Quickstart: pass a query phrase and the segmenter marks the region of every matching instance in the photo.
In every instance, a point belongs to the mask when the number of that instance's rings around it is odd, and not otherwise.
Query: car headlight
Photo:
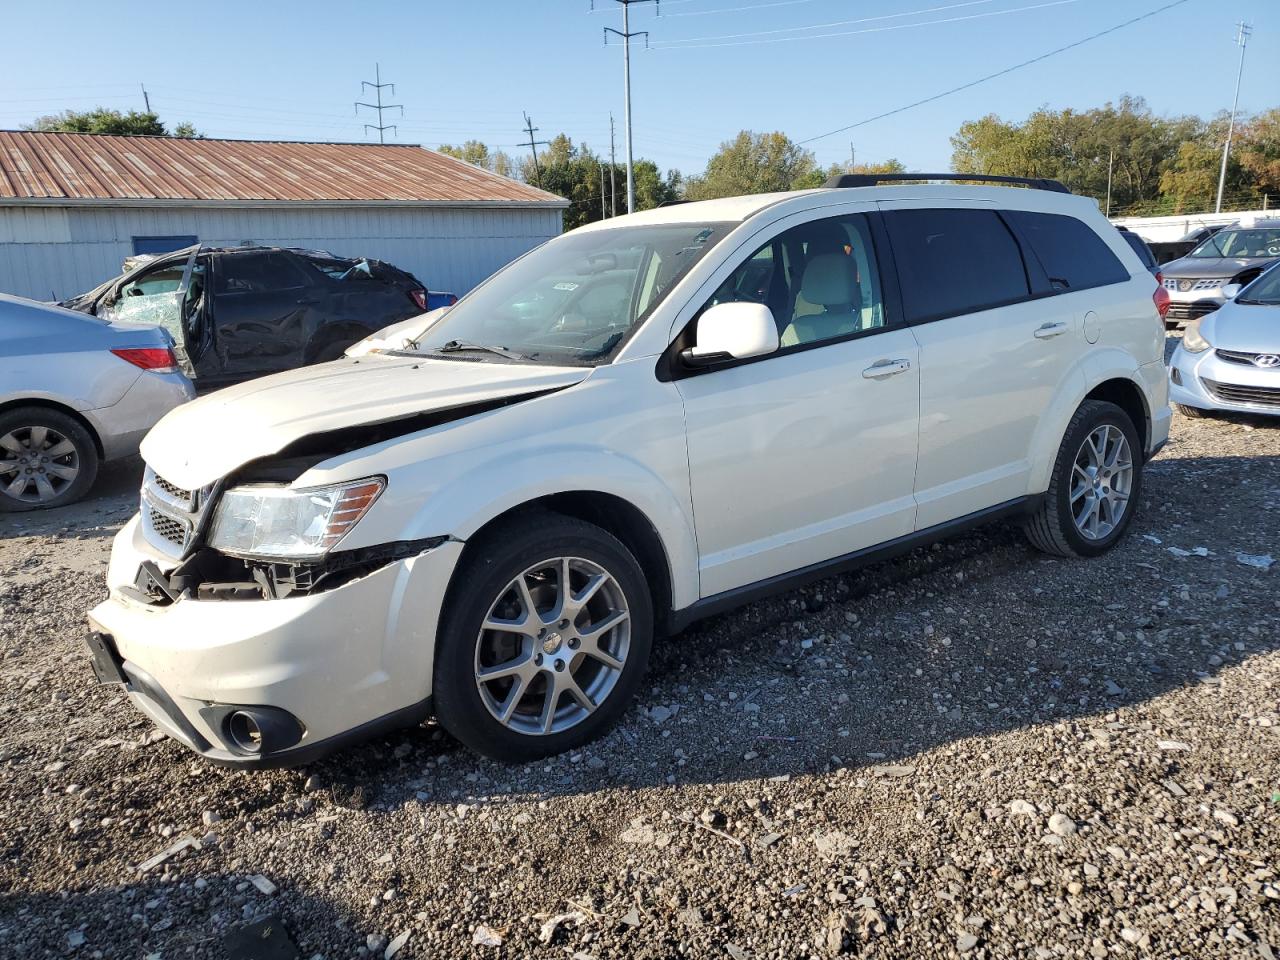
[[[319,558],[335,547],[365,514],[385,488],[385,479],[374,477],[331,486],[303,489],[262,485],[235,487],[223,493],[215,513],[209,540],[211,547],[232,555],[277,560],[302,560]]]
[[[1191,353],[1200,353],[1210,348],[1211,344],[1202,334],[1200,329],[1201,319],[1197,318],[1188,323],[1185,329],[1182,344],[1184,349]]]

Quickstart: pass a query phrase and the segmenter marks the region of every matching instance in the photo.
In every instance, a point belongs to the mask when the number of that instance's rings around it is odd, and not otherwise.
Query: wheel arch
[[[553,493],[527,500],[498,513],[479,527],[469,537],[454,572],[462,569],[472,544],[494,528],[515,518],[542,510],[574,518],[600,527],[623,543],[636,559],[645,575],[653,605],[656,631],[660,634],[667,629],[673,610],[673,578],[671,561],[658,529],[641,509],[621,496],[596,490],[585,489]]]
[[[70,406],[51,399],[34,397],[30,398],[18,398],[0,401],[0,415],[15,409],[33,407],[48,409],[70,417],[79,423],[87,431],[93,442],[96,451],[100,460],[105,459],[105,452],[99,432],[95,425],[80,412]]]
[[[1134,380],[1124,377],[1113,377],[1092,388],[1085,396],[1084,400],[1097,400],[1111,403],[1125,411],[1132,421],[1139,434],[1142,450],[1147,450],[1151,433],[1151,415],[1146,398],[1141,388]]]

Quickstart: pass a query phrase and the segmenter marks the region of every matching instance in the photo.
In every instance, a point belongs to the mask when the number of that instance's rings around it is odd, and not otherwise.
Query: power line
[[[661,41],[654,45],[654,50],[686,50],[736,46],[781,43],[790,41],[823,39],[918,28],[992,17],[1075,3],[1080,0],[1048,0],[1041,3],[1020,7],[982,13],[944,18],[917,23],[904,24],[867,28],[859,30],[834,32],[804,36],[773,37],[768,39],[738,40],[726,42],[695,43],[690,40],[682,46],[671,46],[682,41]]]
[[[1035,57],[931,96],[848,125],[796,142],[801,145],[824,139],[944,98],[1014,72],[1128,27],[1190,2],[1190,0],[1174,0],[1169,3],[1148,12]]]
[[[799,31],[816,30],[885,20],[896,19],[959,8],[992,3],[996,0],[964,0],[964,2],[955,3],[912,11],[810,25],[742,33],[668,40],[658,42],[657,46],[665,46],[698,42],[724,40],[774,35]]]
[[[379,143],[385,143],[384,134],[387,129],[397,131],[396,125],[383,125],[383,111],[393,109],[398,109],[403,117],[403,106],[399,104],[382,104],[382,88],[390,88],[392,95],[395,95],[395,88],[393,83],[383,83],[380,79],[380,65],[375,63],[375,82],[362,81],[362,96],[366,87],[370,87],[375,90],[376,98],[376,104],[371,104],[364,102],[355,102],[355,110],[357,117],[360,106],[376,110],[378,117],[378,124],[364,124],[366,134],[369,129],[377,129],[379,136]]]
[[[771,2],[733,7],[723,7],[710,10],[697,10],[665,15],[669,17],[678,17],[701,16],[725,13],[731,13],[748,12],[752,10],[790,6],[806,3],[815,2],[815,0],[774,0]],[[667,0],[668,3],[673,3],[677,0]]]

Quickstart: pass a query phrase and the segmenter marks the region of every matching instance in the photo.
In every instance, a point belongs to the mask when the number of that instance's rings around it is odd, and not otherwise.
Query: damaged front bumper
[[[439,539],[411,556],[384,557],[311,589],[251,595],[246,591],[180,589],[160,598],[139,587],[149,579],[138,575],[145,565],[162,583],[179,585],[174,562],[146,543],[137,516],[117,534],[108,573],[109,597],[90,612],[90,646],[99,680],[123,683],[133,702],[165,732],[214,762],[250,768],[304,764],[344,745],[388,729],[418,722],[429,714],[435,636],[448,582],[463,546],[459,541]]]

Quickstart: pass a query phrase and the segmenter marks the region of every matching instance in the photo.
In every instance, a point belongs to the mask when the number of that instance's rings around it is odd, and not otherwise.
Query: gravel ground
[[[1280,422],[1175,419],[1173,442],[1149,468],[1145,502],[1129,539],[1100,561],[1057,561],[1032,553],[1015,530],[999,526],[701,624],[658,648],[642,698],[605,742],[539,765],[512,768],[477,759],[430,726],[386,738],[303,770],[251,774],[213,768],[152,731],[118,691],[94,686],[81,642],[84,611],[98,599],[111,535],[132,510],[137,466],[114,471],[94,501],[53,513],[0,520],[0,957],[225,957],[223,936],[257,918],[275,917],[305,957],[827,957],[1280,957],[1280,564],[1265,570],[1239,558],[1280,553]],[[181,848],[145,871],[139,865],[176,845]]]

